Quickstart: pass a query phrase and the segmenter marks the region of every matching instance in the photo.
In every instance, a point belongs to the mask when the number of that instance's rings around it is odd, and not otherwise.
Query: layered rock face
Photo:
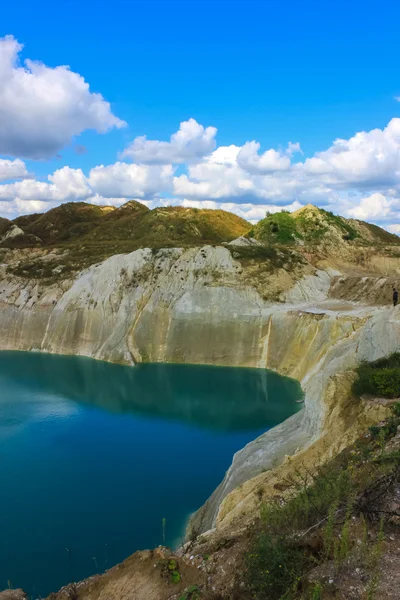
[[[194,521],[198,529],[205,530],[224,520],[229,513],[236,514],[247,495],[231,494],[237,487],[282,462],[285,456],[297,453],[321,438],[334,421],[331,384],[340,373],[352,368],[361,360],[373,360],[399,348],[400,338],[400,309],[363,306],[343,301],[339,271],[328,270],[311,272],[281,294],[281,302],[272,303],[265,300],[227,248],[206,246],[202,248],[154,250],[144,249],[125,255],[116,255],[82,272],[72,281],[63,281],[46,285],[7,275],[5,267],[0,269],[0,350],[37,350],[55,353],[83,355],[104,360],[129,364],[144,361],[179,362],[269,368],[300,380],[305,392],[305,408],[283,424],[257,439],[236,455],[224,481]],[[390,289],[390,280],[378,286],[381,297],[383,287]],[[350,287],[354,296],[355,284],[352,280]]]

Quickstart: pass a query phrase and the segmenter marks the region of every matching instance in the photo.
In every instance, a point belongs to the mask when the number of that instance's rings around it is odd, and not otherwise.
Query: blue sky
[[[79,127],[71,127],[52,155],[40,155],[42,140],[33,136],[30,143],[38,145],[37,155],[32,151],[0,138],[0,159],[25,161],[27,173],[46,183],[48,175],[63,167],[82,170],[86,178],[95,166],[114,164],[136,136],[146,135],[148,140],[168,141],[181,122],[193,119],[204,127],[216,127],[215,146],[196,159],[209,165],[208,155],[216,148],[233,145],[239,148],[254,140],[260,144],[258,150],[252,148],[248,181],[241,192],[232,182],[232,168],[219,177],[219,187],[210,184],[210,176],[193,160],[172,165],[173,172],[162,176],[164,186],[114,186],[100,187],[90,184],[90,192],[102,198],[122,199],[121,190],[154,206],[159,202],[212,202],[225,205],[286,206],[309,200],[353,216],[364,217],[388,225],[397,223],[397,183],[390,174],[397,166],[397,130],[394,126],[383,140],[369,140],[366,148],[358,148],[354,161],[356,169],[365,155],[364,175],[372,170],[371,161],[386,162],[374,178],[344,175],[337,165],[333,176],[331,156],[323,178],[298,173],[281,165],[277,169],[261,160],[264,152],[272,149],[285,155],[288,142],[299,142],[302,152],[290,158],[296,164],[330,149],[335,139],[351,140],[357,132],[383,131],[390,121],[400,116],[400,94],[398,28],[400,5],[397,1],[287,0],[98,0],[22,1],[2,7],[0,37],[9,35],[25,46],[17,53],[22,67],[25,59],[43,62],[50,70],[66,64],[89,84],[91,93],[99,93],[111,106],[111,114],[128,125],[119,127],[108,123],[105,134],[91,130],[91,120],[81,115]],[[29,211],[29,201],[44,209],[62,201],[80,199],[77,193],[38,190],[0,187],[0,214]],[[7,135],[17,137],[27,128],[30,90],[25,89],[27,103],[20,103],[26,117],[19,123],[14,111],[0,111],[0,133],[3,119],[11,130]],[[165,184],[165,177],[182,177],[197,185]],[[151,171],[129,174],[129,179],[140,177],[160,178],[153,165]],[[57,121],[43,118],[43,134],[58,127]],[[39,126],[43,115],[33,110],[32,118]],[[66,113],[60,112],[60,128],[66,124]],[[298,176],[302,182],[291,189],[289,183]],[[230,182],[224,195],[222,176]],[[3,178],[3,186],[10,186],[15,180]],[[72,148],[84,146],[79,154]],[[86,190],[82,199],[92,198]],[[22,198],[18,208],[13,199]],[[255,151],[260,161],[254,166]],[[227,166],[232,167],[232,155]]]

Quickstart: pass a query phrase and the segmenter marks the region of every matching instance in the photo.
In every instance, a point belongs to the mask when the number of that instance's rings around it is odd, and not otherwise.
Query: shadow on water
[[[12,379],[19,385],[31,390],[40,389],[43,394],[62,397],[116,413],[133,413],[168,419],[174,419],[209,429],[224,431],[243,431],[256,428],[269,428],[284,420],[299,408],[295,402],[303,396],[298,382],[264,369],[245,369],[196,365],[158,364],[143,364],[131,367],[112,364],[81,357],[61,356],[37,353],[0,352],[0,379]]]

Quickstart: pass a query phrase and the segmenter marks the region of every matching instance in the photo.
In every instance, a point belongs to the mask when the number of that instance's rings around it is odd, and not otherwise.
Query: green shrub
[[[383,369],[377,370],[373,373],[372,378],[373,383],[378,393],[383,396],[389,398],[394,398],[400,396],[400,368],[385,368]]]
[[[396,418],[400,418],[400,402],[396,403],[392,406],[392,412],[394,417]]]
[[[177,571],[172,571],[170,577],[172,583],[176,584],[180,582],[181,580],[181,576],[179,572]]]
[[[281,536],[274,536],[266,532],[262,532],[257,537],[251,551],[246,556],[246,579],[253,598],[259,600],[267,598],[271,600],[278,600],[282,598],[290,598],[292,593],[296,590],[298,582],[310,566],[310,559],[304,552],[303,548],[295,546],[289,538]]]
[[[400,353],[395,353],[390,356],[370,363],[364,363],[359,366],[357,370],[357,379],[353,385],[353,393],[358,396],[365,394],[375,395],[390,398],[395,398],[400,396]]]
[[[196,585],[191,585],[184,591],[183,595],[179,596],[179,600],[198,600],[201,596],[201,592],[200,588]]]
[[[254,237],[259,240],[267,242],[276,242],[284,244],[293,243],[298,239],[301,239],[302,237],[297,228],[295,219],[287,212],[283,211],[278,213],[268,215],[254,226]]]

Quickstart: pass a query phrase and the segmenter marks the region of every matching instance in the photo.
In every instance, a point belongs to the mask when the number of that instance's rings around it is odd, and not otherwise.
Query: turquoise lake
[[[166,545],[176,545],[181,541],[188,516],[204,502],[221,481],[234,453],[263,432],[287,418],[302,406],[296,402],[302,395],[299,383],[265,370],[179,365],[140,365],[132,368],[82,358],[19,352],[0,352],[0,590],[8,586],[21,587],[35,598],[46,595],[73,580],[78,580],[111,567],[138,549],[150,548],[163,543],[162,518],[166,518]]]

